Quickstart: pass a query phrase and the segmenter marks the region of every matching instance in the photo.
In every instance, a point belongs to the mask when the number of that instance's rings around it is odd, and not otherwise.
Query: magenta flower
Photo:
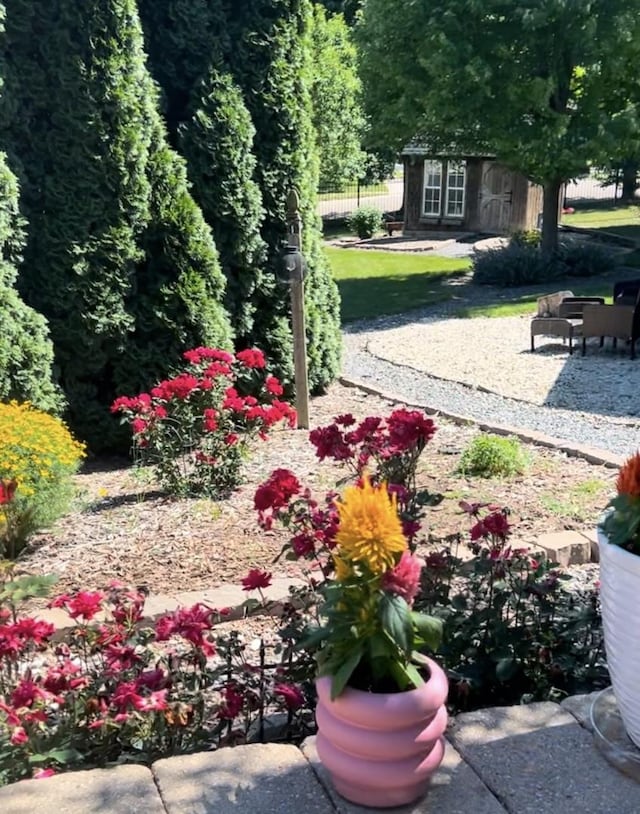
[[[275,696],[280,696],[287,708],[291,710],[297,710],[304,704],[305,698],[299,687],[291,684],[280,683],[275,685],[273,691]]]
[[[250,569],[246,577],[244,577],[241,581],[244,591],[250,591],[269,587],[272,580],[272,574],[268,572],[257,569]]]

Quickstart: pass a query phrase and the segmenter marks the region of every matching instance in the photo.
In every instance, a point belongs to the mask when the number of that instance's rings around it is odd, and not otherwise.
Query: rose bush
[[[183,353],[187,366],[174,376],[159,383],[149,392],[134,397],[122,396],[115,400],[111,409],[131,426],[135,456],[142,465],[153,465],[155,475],[161,486],[176,495],[205,494],[212,497],[222,497],[239,485],[242,461],[246,457],[250,440],[256,437],[266,438],[269,431],[277,422],[286,421],[293,427],[297,416],[290,404],[280,399],[283,389],[278,379],[267,373],[265,357],[259,349],[247,349],[234,354],[214,348],[197,348]]]

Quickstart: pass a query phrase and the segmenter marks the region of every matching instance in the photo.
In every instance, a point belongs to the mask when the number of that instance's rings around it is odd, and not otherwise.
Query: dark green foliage
[[[257,0],[249,5],[232,4],[228,9],[228,28],[233,44],[228,56],[232,71],[243,91],[256,129],[255,150],[258,162],[257,179],[262,192],[265,217],[262,233],[267,245],[268,258],[265,268],[265,280],[274,280],[269,290],[266,285],[261,292],[255,329],[256,337],[284,380],[292,382],[292,348],[288,289],[275,284],[281,246],[287,235],[285,204],[288,191],[294,186],[299,190],[303,225],[303,249],[308,267],[305,291],[310,387],[317,391],[331,381],[339,371],[340,357],[339,301],[337,290],[321,249],[319,220],[315,210],[318,169],[308,88],[311,68],[305,36],[310,20],[310,4],[305,0]]]
[[[4,154],[0,153],[0,401],[16,400],[29,401],[42,411],[59,412],[63,405],[62,395],[52,382],[53,347],[48,335],[46,320],[33,309],[25,305],[15,288],[25,237],[24,224],[19,213],[17,180],[7,166]]]
[[[557,266],[554,260],[542,255],[535,246],[513,244],[503,248],[495,249],[475,254],[473,261],[473,281],[480,285],[494,285],[504,287],[513,287],[538,283],[553,279],[559,275]]]
[[[586,277],[600,275],[612,270],[618,263],[611,251],[604,246],[592,243],[568,241],[561,241],[556,252],[557,261],[567,276],[580,277]]]
[[[229,327],[220,305],[224,283],[211,237],[188,194],[182,163],[167,150],[157,107],[157,94],[145,66],[141,32],[134,0],[98,0],[89,4],[71,0],[8,0],[3,49],[5,84],[0,119],[0,135],[21,176],[23,204],[29,227],[20,287],[28,303],[43,313],[49,321],[61,383],[69,401],[70,421],[76,432],[96,450],[118,444],[117,424],[107,410],[116,395],[148,385],[177,358],[182,346],[205,342],[228,343]]]
[[[192,95],[194,113],[190,119],[179,128],[179,147],[187,162],[194,196],[198,200],[204,216],[214,232],[223,270],[227,278],[226,304],[235,330],[237,344],[244,346],[251,344],[255,309],[254,294],[262,285],[262,266],[264,262],[265,246],[260,235],[262,207],[260,190],[253,178],[256,162],[252,152],[255,130],[240,91],[230,75],[213,72],[196,87]]]
[[[471,476],[505,478],[524,473],[529,463],[529,457],[523,448],[521,442],[516,437],[503,437],[484,433],[475,437],[465,449],[462,454],[458,465],[458,471],[467,476]]]

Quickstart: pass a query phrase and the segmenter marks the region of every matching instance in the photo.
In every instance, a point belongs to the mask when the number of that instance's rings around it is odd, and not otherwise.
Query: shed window
[[[424,169],[424,215],[439,216],[441,211],[441,195],[442,179],[443,175],[442,170],[442,163],[434,161],[426,161]]]
[[[464,214],[466,174],[466,166],[464,161],[439,161],[427,160],[424,165],[424,184],[423,215],[429,217],[440,217],[443,213],[443,200],[445,217],[463,218]]]

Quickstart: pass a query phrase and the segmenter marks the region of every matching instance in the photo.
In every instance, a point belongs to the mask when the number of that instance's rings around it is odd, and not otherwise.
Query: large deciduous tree
[[[145,65],[142,34],[134,0],[5,0],[6,23],[1,42],[3,86],[0,110],[0,138],[21,180],[28,233],[19,285],[27,302],[48,318],[61,384],[68,399],[72,426],[95,450],[113,447],[122,437],[107,409],[115,396],[148,386],[178,360],[187,344],[230,343],[230,326],[222,305],[224,283],[211,233],[189,195],[182,160],[168,149],[154,85]]]
[[[357,72],[357,56],[350,32],[341,13],[328,18],[324,8],[316,4],[313,11],[311,30],[311,53],[313,65],[310,88],[314,126],[316,130],[320,161],[320,188],[341,189],[348,183],[362,177],[365,167],[366,156],[361,147],[365,126],[365,121],[361,105],[361,85]]]
[[[638,138],[637,75],[640,53],[640,0],[436,0],[408,3],[397,0],[365,0],[362,20],[356,28],[362,56],[361,69],[367,106],[379,140],[399,146],[414,136],[422,136],[437,150],[488,150],[544,188],[543,251],[552,251],[556,245],[559,191],[564,182],[582,173],[589,162],[601,162]]]

